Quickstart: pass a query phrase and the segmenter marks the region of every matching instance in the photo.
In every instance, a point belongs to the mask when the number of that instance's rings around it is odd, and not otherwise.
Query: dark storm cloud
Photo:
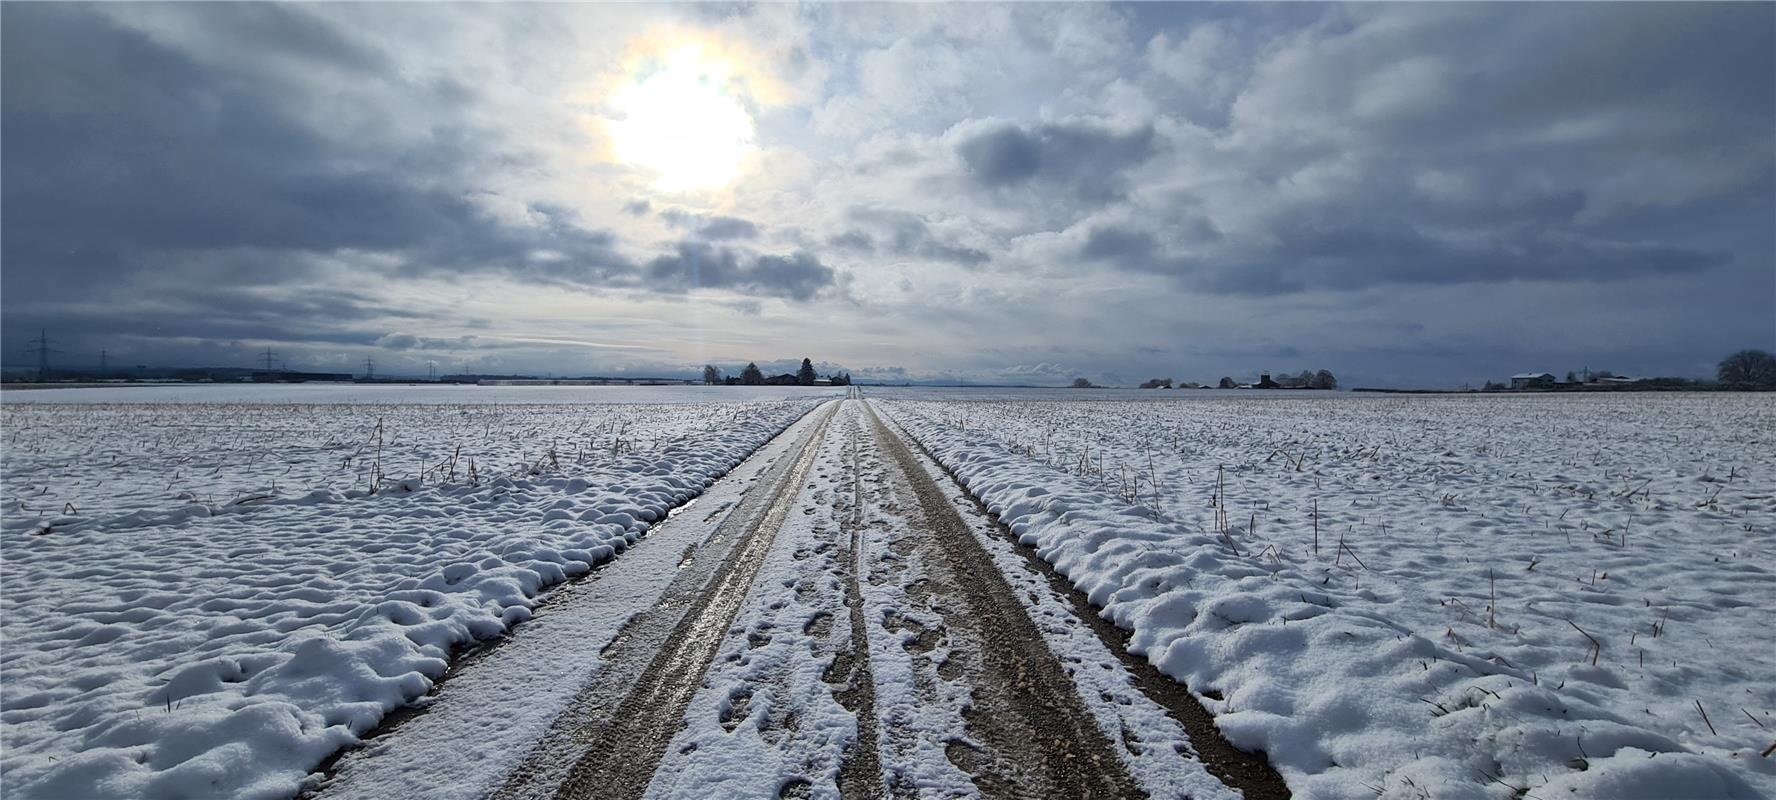
[[[984,251],[944,241],[935,233],[924,219],[917,215],[903,210],[855,206],[847,210],[847,218],[854,223],[874,231],[879,237],[880,250],[891,254],[951,263],[972,268],[988,262],[991,257]],[[840,248],[863,252],[877,252],[878,238],[862,230],[852,229],[829,239],[829,244]]]
[[[785,256],[771,255],[754,256],[725,246],[717,246],[699,241],[679,242],[671,254],[656,257],[645,265],[645,279],[651,287],[665,291],[687,291],[704,288],[732,289],[751,294],[806,301],[835,283],[835,271],[810,254],[799,252]]]
[[[1103,202],[1122,195],[1128,182],[1123,172],[1144,162],[1155,153],[1156,135],[1151,125],[1124,132],[1092,122],[1074,121],[1023,126],[1008,122],[998,121],[967,126],[957,131],[956,152],[962,158],[971,179],[978,185],[991,190],[1012,189],[1035,183],[1064,192],[1083,203]]]

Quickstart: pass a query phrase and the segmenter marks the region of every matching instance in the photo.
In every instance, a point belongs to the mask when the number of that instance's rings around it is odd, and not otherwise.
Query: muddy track
[[[1135,686],[1182,726],[1190,737],[1191,747],[1205,768],[1228,787],[1238,789],[1248,800],[1286,800],[1293,795],[1263,752],[1248,752],[1234,747],[1216,728],[1213,715],[1198,702],[1185,685],[1165,675],[1144,658],[1133,655],[1127,650],[1131,634],[1103,617],[1084,595],[1030,548],[1018,545],[1016,536],[977,499],[965,491],[961,493],[983,518],[991,521],[994,535],[1009,542],[1033,573],[1040,574],[1057,597],[1064,598],[1077,618],[1086,624],[1135,680]],[[913,447],[960,487],[955,475],[912,438],[895,435]]]
[[[952,741],[946,750],[951,761],[968,773],[978,789],[988,797],[1143,797],[1077,692],[1070,676],[1053,654],[1022,603],[940,487],[925,472],[916,457],[865,402],[876,445],[885,455],[890,479],[917,501],[917,508],[905,510],[921,537],[930,537],[941,556],[939,590],[953,595],[943,616],[947,635],[955,640],[948,660],[958,665],[972,690],[972,707],[964,714],[970,741]]]
[[[689,556],[687,567],[655,607],[635,617],[603,653],[607,666],[493,796],[497,798],[639,798],[645,793],[655,768],[684,717],[685,711],[746,596],[776,533],[793,504],[838,403],[823,407],[818,424],[794,450],[772,465],[715,534],[713,545]],[[561,764],[571,764],[563,776]]]

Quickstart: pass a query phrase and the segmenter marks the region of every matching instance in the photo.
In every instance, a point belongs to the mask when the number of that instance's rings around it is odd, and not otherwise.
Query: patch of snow
[[[1616,397],[1283,397],[1197,393],[1160,399],[1103,393],[877,390],[870,396],[964,482],[997,516],[1132,635],[1135,650],[1200,695],[1235,745],[1265,750],[1297,794],[1331,797],[1661,796],[1750,798],[1776,794],[1776,759],[1757,756],[1776,739],[1776,690],[1766,674],[1776,645],[1776,495],[1775,398],[1729,394]]]
[[[499,634],[529,617],[543,589],[607,561],[818,402],[820,395],[768,400],[538,406],[356,405],[312,406],[11,404],[5,412],[3,588],[0,592],[2,769],[8,797],[287,797],[303,787],[316,763],[373,728],[385,713],[427,693],[457,647]]]

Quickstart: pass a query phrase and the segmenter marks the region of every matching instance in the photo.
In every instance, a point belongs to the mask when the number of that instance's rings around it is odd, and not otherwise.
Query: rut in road
[[[494,798],[912,797],[1065,798],[1179,797],[1231,800],[1239,795],[1205,771],[1184,731],[1156,704],[1071,606],[1019,560],[953,484],[867,402],[855,396],[824,407],[790,440],[686,564],[656,606],[632,619],[602,651],[605,664]]]
[[[720,560],[703,558],[677,580],[658,606],[633,620],[604,652],[609,664],[498,792],[495,798],[634,798],[642,796],[662,755],[729,626],[790,507],[838,403],[822,407],[820,421],[791,453],[772,466],[723,524],[715,538],[728,549]],[[567,758],[573,761],[564,778],[559,767]]]
[[[988,797],[1132,797],[1143,796],[1076,690],[1073,681],[1048,647],[1024,605],[943,491],[924,471],[914,455],[865,402],[875,445],[886,457],[882,461],[897,493],[913,499],[913,507],[902,509],[916,538],[909,550],[926,549],[921,560],[930,582],[920,591],[946,595],[930,605],[939,611],[950,646],[940,673],[953,676],[970,689],[970,707],[964,713],[969,740],[946,743],[948,760],[966,771],[978,789]]]

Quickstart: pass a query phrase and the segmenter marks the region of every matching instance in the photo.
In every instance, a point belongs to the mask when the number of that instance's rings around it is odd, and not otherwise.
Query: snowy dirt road
[[[1125,654],[1114,629],[1092,619],[1090,608],[1014,546],[967,494],[863,399],[849,398],[816,409],[615,563],[566,588],[508,642],[466,665],[433,696],[426,710],[346,757],[319,793],[322,797],[378,796],[543,798],[844,797],[1280,797],[1288,792],[1264,763],[1215,741],[1199,705],[1176,685]],[[491,738],[505,743],[462,759],[462,741]]]

